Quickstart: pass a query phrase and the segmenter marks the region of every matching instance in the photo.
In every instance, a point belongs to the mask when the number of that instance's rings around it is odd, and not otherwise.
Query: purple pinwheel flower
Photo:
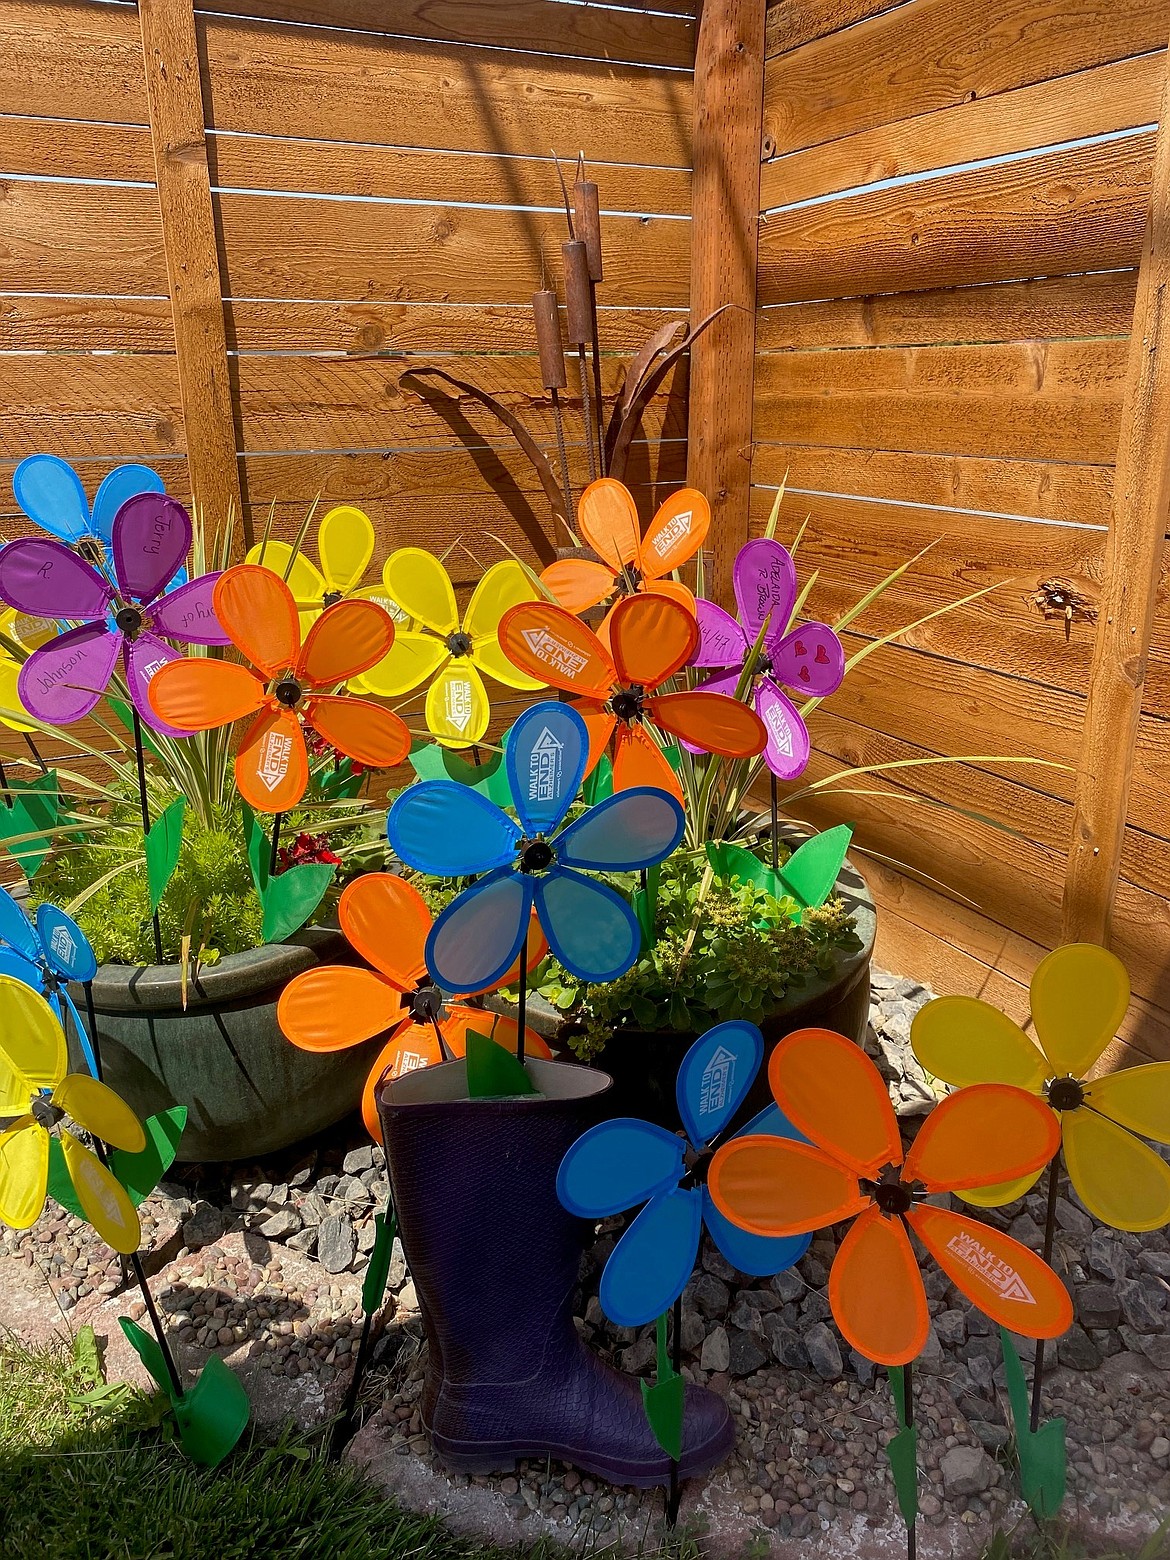
[[[753,703],[769,734],[763,757],[778,779],[791,780],[803,771],[810,756],[810,740],[802,716],[782,688],[791,688],[809,696],[824,697],[839,688],[845,669],[844,651],[836,632],[824,623],[810,621],[785,632],[797,597],[796,567],[786,548],[773,540],[762,538],[750,541],[738,552],[733,568],[734,589],[739,612],[738,620],[713,602],[698,598],[695,612],[700,628],[700,643],[690,665],[718,669],[698,687],[733,697],[746,659],[765,621],[769,620],[751,691]]]
[[[180,655],[161,635],[188,644],[223,645],[229,642],[213,612],[212,594],[217,575],[210,573],[162,595],[182,566],[192,539],[191,521],[182,505],[164,494],[140,493],[124,501],[115,516],[112,529],[113,582],[62,543],[42,538],[21,538],[0,549],[0,598],[21,612],[78,624],[35,651],[22,666],[17,685],[24,708],[47,724],[65,725],[90,714],[105,692],[121,655],[129,696],[144,722],[162,735],[189,735],[159,720],[146,698],[149,682],[160,667]]]

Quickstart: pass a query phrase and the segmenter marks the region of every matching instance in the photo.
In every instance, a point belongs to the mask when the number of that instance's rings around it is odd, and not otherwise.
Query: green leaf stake
[[[183,837],[183,821],[186,803],[184,797],[180,797],[165,809],[153,823],[145,837],[144,843],[151,913],[157,911],[178,861]]]
[[[466,1037],[466,1060],[468,1095],[473,1099],[503,1098],[533,1094],[537,1092],[524,1066],[511,1052],[489,1037],[469,1030]]]
[[[852,835],[850,825],[840,825],[816,835],[803,843],[778,870],[774,871],[751,852],[728,842],[709,842],[706,847],[708,861],[719,876],[747,883],[776,899],[793,898],[799,907],[792,920],[799,925],[804,912],[824,904],[832,891],[845,859]]]
[[[251,810],[244,804],[243,811],[245,842],[251,873],[263,909],[262,934],[266,942],[280,941],[304,925],[320,903],[333,877],[334,867],[326,863],[313,863],[292,867],[279,874],[270,874],[271,847]]]
[[[493,753],[480,765],[469,764],[457,754],[435,743],[417,745],[409,755],[409,762],[421,779],[428,780],[436,779],[453,781],[466,785],[501,806],[511,806],[511,799],[503,753]],[[501,748],[506,740],[506,733],[501,742]]]
[[[642,938],[642,954],[648,952],[655,942],[655,921],[660,875],[660,865],[655,865],[644,872],[644,883],[633,895],[632,906],[637,917]]]
[[[613,795],[613,775],[612,764],[608,755],[603,753],[597,764],[583,782],[582,791],[582,799],[587,805],[592,806]]]
[[[685,1386],[682,1376],[672,1368],[667,1345],[667,1317],[665,1313],[657,1319],[657,1360],[656,1377],[653,1383],[643,1380],[641,1386],[643,1401],[648,1422],[658,1444],[676,1464],[681,1457]]]
[[[113,1149],[108,1156],[108,1167],[127,1192],[135,1207],[139,1207],[174,1161],[188,1114],[187,1107],[179,1106],[147,1119],[143,1124],[147,1140],[145,1148],[135,1154]],[[67,1212],[84,1221],[86,1216],[76,1195],[59,1140],[55,1136],[50,1138],[48,1192]]]
[[[130,1319],[124,1317],[119,1319],[123,1332],[153,1379],[171,1402],[182,1448],[192,1461],[207,1467],[217,1467],[234,1448],[247,1425],[250,1413],[249,1401],[241,1383],[217,1354],[209,1358],[194,1386],[188,1390],[176,1389],[170,1378],[164,1355],[156,1340]]]
[[[16,784],[9,780],[7,798],[0,802],[0,837],[28,879],[32,879],[49,854],[52,842],[45,834],[56,826],[60,808],[60,797],[56,771],[49,771],[26,783]]]
[[[1051,1419],[1034,1432],[1029,1425],[1029,1397],[1023,1368],[1010,1333],[1001,1327],[1000,1334],[1009,1400],[1012,1416],[1022,1496],[1037,1519],[1047,1519],[1055,1516],[1063,1503],[1066,1491],[1067,1454],[1066,1447],[1066,1422],[1064,1418]]]
[[[907,1527],[907,1552],[912,1558],[915,1553],[915,1526],[918,1514],[918,1476],[917,1429],[913,1421],[911,1365],[903,1367],[889,1367],[888,1374],[900,1429],[887,1445],[886,1452],[889,1461],[899,1508]]]

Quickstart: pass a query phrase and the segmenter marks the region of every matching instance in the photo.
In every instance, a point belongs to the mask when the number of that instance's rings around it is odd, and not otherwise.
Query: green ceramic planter
[[[289,1146],[329,1126],[357,1107],[364,1079],[377,1054],[379,1041],[321,1056],[299,1050],[284,1039],[276,1020],[276,1002],[288,979],[320,963],[351,962],[353,955],[338,930],[311,927],[285,942],[229,956],[201,971],[197,981],[190,984],[184,1010],[179,966],[102,965],[92,985],[105,1080],[142,1118],[181,1103],[190,1111],[178,1157],[185,1162],[251,1159]],[[83,1013],[83,990],[72,993]]]

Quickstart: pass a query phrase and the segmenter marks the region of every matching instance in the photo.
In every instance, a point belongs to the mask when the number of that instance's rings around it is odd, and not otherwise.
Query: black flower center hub
[[[698,1151],[688,1145],[685,1162],[685,1173],[679,1183],[680,1189],[691,1190],[707,1184],[709,1168],[714,1156],[710,1149]]]
[[[429,1024],[438,1019],[442,1012],[443,1002],[441,990],[430,981],[424,981],[411,993],[407,1004],[411,1018],[417,1024]]]
[[[618,719],[631,723],[643,719],[644,689],[640,686],[636,685],[629,688],[621,689],[611,697],[610,704],[611,711]]]
[[[274,690],[275,696],[279,703],[291,709],[297,705],[302,697],[303,691],[298,682],[291,678],[284,678],[277,683]]]
[[[47,1130],[51,1130],[58,1122],[64,1118],[65,1112],[56,1106],[46,1097],[42,1095],[35,1095],[30,1102],[30,1113],[38,1124]]]
[[[556,858],[551,846],[541,836],[531,839],[525,838],[520,841],[518,848],[519,870],[526,874],[537,874],[545,871],[554,864]]]
[[[1049,1105],[1054,1111],[1063,1112],[1078,1109],[1084,1104],[1085,1096],[1083,1087],[1076,1079],[1070,1076],[1055,1078],[1047,1085],[1046,1094]]]
[[[323,607],[327,609],[332,606],[335,605],[343,599],[341,591],[327,591],[323,596],[322,601]]]
[[[118,629],[127,637],[133,639],[142,629],[144,625],[143,613],[137,608],[131,605],[125,605],[116,613],[115,622]]]
[[[861,1181],[862,1189],[871,1195],[882,1213],[893,1216],[901,1216],[908,1212],[915,1202],[912,1188],[902,1182],[899,1167],[892,1165],[886,1165],[875,1181]]]
[[[86,535],[79,539],[76,544],[76,549],[79,555],[92,565],[100,569],[105,564],[105,553],[101,542],[95,537]]]
[[[454,657],[464,657],[470,655],[473,645],[471,636],[459,630],[449,635],[445,641],[450,654]]]

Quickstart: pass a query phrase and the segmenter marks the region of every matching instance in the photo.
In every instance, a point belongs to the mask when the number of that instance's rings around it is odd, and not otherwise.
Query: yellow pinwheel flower
[[[421,628],[398,632],[388,656],[363,675],[364,690],[385,697],[400,697],[431,677],[425,705],[426,724],[438,742],[448,748],[465,748],[481,740],[489,725],[490,705],[481,672],[512,689],[531,691],[547,686],[516,667],[499,647],[498,628],[505,611],[518,604],[539,599],[539,592],[518,562],[507,559],[490,567],[477,584],[460,623],[453,584],[443,564],[430,553],[414,547],[401,549],[387,558],[382,575],[388,592]]]
[[[145,1134],[137,1118],[112,1090],[87,1074],[68,1074],[67,1045],[61,1025],[44,997],[10,976],[0,976],[0,1117],[15,1118],[0,1135],[0,1220],[15,1229],[27,1229],[37,1221],[44,1207],[49,1183],[50,1129],[67,1116],[102,1141],[134,1154],[145,1148]],[[95,1154],[69,1130],[60,1129],[61,1150],[79,1202],[89,1223],[112,1248],[127,1255],[137,1250],[140,1239],[139,1216],[127,1192]]]
[[[389,595],[385,584],[361,585],[375,547],[375,530],[368,516],[355,506],[343,505],[331,509],[320,521],[317,533],[317,547],[320,569],[301,551],[284,542],[269,539],[255,544],[247,553],[245,561],[268,569],[285,579],[297,604],[303,637],[326,608],[348,597],[371,600],[385,609],[400,627],[409,623],[408,615]]]
[[[1127,1068],[1087,1082],[1087,1076],[1117,1032],[1131,999],[1125,966],[1109,951],[1092,944],[1070,944],[1051,952],[1036,968],[1029,989],[1036,1044],[1002,1012],[982,1000],[960,996],[941,997],[921,1008],[910,1031],[913,1050],[925,1071],[957,1087],[996,1081],[1016,1085],[1042,1096],[1060,1121],[1065,1162],[1072,1184],[1086,1208],[1104,1224],[1130,1231],[1147,1231],[1170,1223],[1170,1166],[1137,1135],[1170,1144],[1170,1062]],[[959,1194],[970,1202],[995,1207],[1023,1195],[1039,1174],[1008,1184]]]

